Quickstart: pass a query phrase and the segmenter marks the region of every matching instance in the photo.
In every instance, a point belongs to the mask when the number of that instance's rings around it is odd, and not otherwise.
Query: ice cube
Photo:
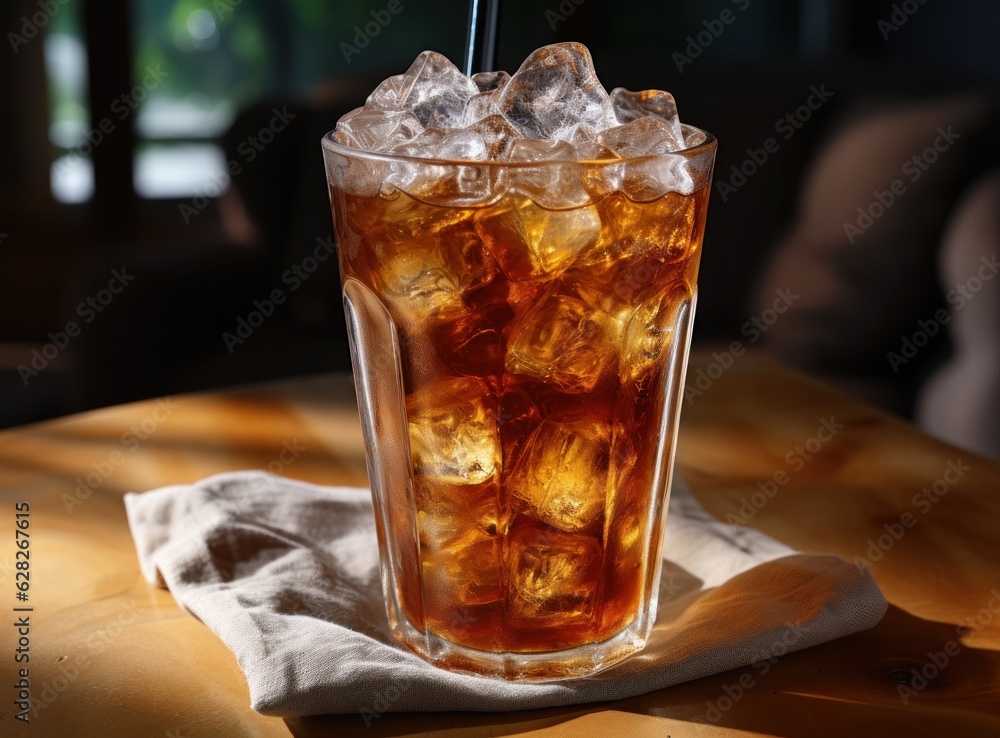
[[[459,605],[477,605],[500,600],[500,566],[502,523],[498,484],[495,477],[479,485],[454,485],[440,484],[424,475],[415,478],[415,500],[418,511],[417,518],[425,593],[430,611],[449,612]]]
[[[571,130],[567,131],[568,135],[565,140],[575,146],[598,140],[600,133],[591,126],[584,123],[574,124]]]
[[[617,124],[610,98],[598,79],[588,50],[580,43],[561,43],[540,48],[531,54],[507,83],[501,96],[500,105],[504,115],[528,136],[539,139],[554,138],[568,138],[576,124],[584,123],[599,131]]]
[[[487,146],[482,136],[477,130],[461,130],[450,135],[443,140],[438,154],[441,158],[451,160],[476,161],[486,159],[488,155]]]
[[[498,278],[478,285],[475,289],[467,293],[465,301],[470,310],[482,315],[484,320],[491,322],[494,326],[503,327],[509,322],[513,315],[512,307],[508,302],[511,284],[505,279]],[[494,273],[499,273],[499,269]]]
[[[621,339],[635,308],[629,295],[622,294],[621,290],[617,290],[620,274],[617,268],[602,270],[599,266],[588,269],[575,270],[566,274],[564,281],[564,290],[580,300],[593,315],[593,320],[601,326],[603,340],[617,351],[621,344]]]
[[[478,87],[445,57],[437,52],[423,51],[404,74],[399,97],[401,106],[413,112],[424,127],[453,128],[462,127],[462,113],[467,100],[479,92]]]
[[[407,78],[403,73],[388,78],[378,85],[374,91],[369,95],[366,101],[366,107],[388,110],[401,110],[401,94]]]
[[[463,539],[451,545],[422,553],[425,595],[431,612],[453,612],[457,607],[498,602],[501,598],[501,546],[499,537],[470,534]]]
[[[427,128],[416,137],[402,142],[390,149],[390,153],[413,157],[434,158],[441,158],[438,153],[440,148],[449,135],[457,133],[463,129],[455,128]]]
[[[456,606],[481,604],[500,600],[500,573],[501,509],[499,503],[499,488],[495,479],[479,485],[443,485],[418,476],[415,487],[415,497],[425,595],[431,611],[452,611]]]
[[[462,306],[462,287],[459,277],[450,266],[443,251],[433,246],[421,248],[422,244],[383,240],[381,229],[370,233],[364,238],[371,252],[379,262],[375,274],[375,281],[381,286],[393,318],[407,327],[415,326],[432,317],[446,317],[459,311]]]
[[[387,231],[386,236],[393,239],[412,240],[430,239],[436,241],[445,232],[457,227],[462,230],[467,214],[458,208],[435,207],[396,191],[390,196],[380,198],[378,208],[369,208],[368,214],[369,218],[358,231],[362,233],[382,227]]]
[[[687,273],[691,263],[684,258],[689,255],[694,224],[694,209],[692,199],[670,194],[653,203],[636,203],[619,193],[614,193],[597,203],[603,226],[600,240],[593,248],[581,253],[571,269],[563,276],[564,292],[572,293],[591,309],[606,314],[605,323],[608,335],[623,335],[635,307],[656,294],[658,290],[676,280],[693,279],[694,275]]]
[[[574,143],[574,147],[577,157],[581,161],[594,161],[613,160],[622,158],[615,151],[600,142],[598,138],[582,138]]]
[[[430,128],[412,141],[394,149],[393,153],[402,154],[430,159],[446,159],[452,161],[480,161],[486,158],[486,144],[479,132],[456,128]]]
[[[354,156],[348,156],[328,151],[326,163],[327,171],[330,181],[338,183],[338,189],[355,197],[372,198],[379,195],[391,170],[390,163],[383,161],[367,160]],[[334,132],[333,138],[338,143],[360,149],[360,144],[340,129]]]
[[[670,93],[658,90],[648,90],[637,92],[632,92],[624,88],[615,88],[611,94],[611,100],[617,118],[623,125],[650,115],[666,123],[671,133],[671,139],[675,146],[674,151],[685,147],[675,99]]]
[[[544,295],[551,290],[551,285],[543,280],[531,280],[527,281],[509,281],[508,303],[517,315],[521,315],[535,304],[539,302]],[[509,325],[506,332],[509,336]]]
[[[528,138],[521,138],[511,150],[511,161],[525,163],[536,163],[542,165],[549,162],[560,161],[575,162],[575,151],[572,145],[567,141],[548,139],[543,140]]]
[[[569,532],[586,531],[595,535],[601,531],[606,499],[609,463],[610,425],[585,416],[554,415],[543,420],[526,444],[522,455],[506,485],[513,495],[525,503],[528,515],[556,528]]]
[[[510,76],[506,71],[500,70],[499,71],[481,72],[474,74],[471,79],[481,93],[491,92],[502,89],[510,81]]]
[[[427,130],[415,139],[393,149],[392,153],[415,159],[396,159],[392,164],[392,170],[386,177],[387,184],[428,202],[454,206],[474,205],[491,201],[499,184],[499,172],[494,168],[461,163],[443,164],[415,160],[418,159],[437,159],[453,162],[474,162],[486,160],[488,154],[487,145],[477,130],[431,128]]]
[[[594,138],[581,137],[573,143],[580,166],[580,173],[583,186],[588,196],[587,202],[597,203],[606,196],[621,189],[622,169],[621,157],[598,140]]]
[[[469,223],[443,226],[435,234],[433,220],[424,233],[409,235],[407,231],[418,226],[416,221],[406,224],[396,220],[375,227],[363,236],[363,243],[371,261],[375,280],[380,287],[394,318],[405,326],[418,326],[431,319],[438,320],[455,316],[462,311],[462,296],[493,278],[497,267]],[[415,217],[424,213],[415,208]]]
[[[541,413],[530,392],[516,376],[504,375],[500,403],[499,428],[504,464],[503,474],[508,476],[518,463],[523,447],[541,421]]]
[[[363,239],[367,252],[373,257],[375,280],[381,288],[394,319],[405,324],[418,324],[432,316],[441,316],[453,313],[461,308],[463,291],[460,277],[449,263],[444,249],[434,241],[410,241],[391,237],[387,228],[379,227],[368,232]]]
[[[477,122],[492,115],[499,115],[496,103],[496,96],[491,92],[476,94],[468,100],[463,111],[463,122],[466,127],[471,127]]]
[[[642,202],[653,200],[667,192],[690,193],[693,189],[693,181],[683,157],[672,152],[685,146],[680,139],[674,139],[674,134],[666,123],[658,117],[647,116],[602,132],[599,137],[599,142],[626,159],[614,172],[619,179],[618,187],[633,199]]]
[[[484,72],[473,75],[472,80],[479,90],[479,94],[472,96],[466,104],[463,117],[467,128],[479,121],[493,115],[500,115],[499,98],[511,76],[502,70],[496,72]],[[518,131],[517,136],[521,136]]]
[[[583,184],[583,169],[577,162],[577,151],[569,141],[526,139],[514,140],[509,157],[511,162],[525,165],[510,168],[510,190],[523,194],[541,206],[556,209],[579,206],[588,203],[591,199]]]
[[[461,130],[456,128],[429,128],[415,138],[405,141],[389,150],[389,154],[398,154],[402,157],[412,157],[414,161],[402,158],[393,160],[383,186],[387,190],[400,190],[415,197],[426,199],[427,192],[436,189],[441,181],[447,181],[447,169],[415,160],[422,158],[440,159],[438,152],[449,134]]]
[[[663,120],[651,116],[637,119],[626,124],[609,129],[601,133],[598,139],[600,143],[614,151],[618,155],[624,158],[657,155],[683,148],[681,141],[674,138],[674,133]]]
[[[552,384],[566,393],[582,393],[591,391],[617,358],[614,345],[607,341],[602,315],[590,308],[577,298],[550,293],[516,319],[510,330],[505,363],[506,369],[510,372]]]
[[[619,194],[608,198],[600,204],[601,214],[606,228],[605,241],[612,239],[619,258],[629,259],[645,265],[648,270],[655,271],[656,266],[653,262],[674,263],[688,256],[695,223],[695,204],[693,198],[674,193],[662,196],[654,202],[636,202]],[[637,286],[642,287],[653,281],[652,274],[645,278],[642,272],[628,276],[632,281],[645,283]]]
[[[463,377],[450,380],[444,380],[417,390],[409,395],[406,403],[409,426],[410,453],[415,477],[423,475],[438,484],[467,485],[484,483],[498,473],[500,465],[500,447],[497,429],[497,400],[483,380],[477,378]]]
[[[601,564],[601,546],[595,538],[586,535],[563,532],[523,519],[513,530],[509,540],[510,582],[511,601],[508,612],[509,622],[515,626],[529,626],[543,623],[547,626],[564,625],[582,625],[590,621],[594,614]]]
[[[515,141],[521,137],[521,133],[502,116],[497,114],[492,114],[484,117],[471,124],[470,130],[480,134],[486,145],[487,158],[494,161],[505,159]]]
[[[502,532],[499,487],[495,476],[480,484],[443,484],[434,478],[422,474],[414,479],[414,493],[421,550],[434,550],[470,542],[470,537],[477,540],[486,536],[495,536]]]
[[[707,140],[707,136],[703,131],[686,126],[681,126],[684,130],[684,142],[686,148],[691,148],[699,145],[703,143]]]
[[[467,314],[453,320],[444,322],[433,329],[433,341],[440,358],[458,375],[485,377],[499,376],[503,369],[504,356],[502,338],[500,332],[485,313],[470,310]]]
[[[543,209],[529,200],[522,200],[516,205],[501,209],[491,208],[477,219],[477,231],[499,262],[506,275],[515,280],[543,277],[550,278],[558,276],[572,264],[578,253],[596,244],[601,232],[600,217],[595,207],[588,206],[556,211]]]
[[[414,114],[408,111],[397,111],[362,108],[358,108],[340,119],[335,130],[335,139],[340,143],[369,151],[385,152],[416,138],[425,130]]]
[[[622,166],[623,172],[621,189],[630,198],[638,202],[647,202],[658,199],[668,193],[691,194],[694,190],[694,182],[684,157],[674,152],[661,155],[626,161]]]
[[[619,376],[622,381],[638,381],[651,369],[664,367],[667,353],[678,330],[678,318],[687,313],[681,308],[692,301],[691,290],[685,282],[678,281],[658,295],[642,303],[634,312],[624,332],[619,367]]]
[[[650,502],[656,495],[651,494],[650,486],[654,475],[653,467],[646,474],[625,474],[609,493],[603,542],[602,602],[635,602],[640,596],[643,582],[648,574],[653,552],[650,545],[652,538],[650,528],[655,517],[650,510]],[[612,632],[626,625],[634,616],[615,608],[603,608],[602,616]],[[648,443],[654,450],[657,444]]]

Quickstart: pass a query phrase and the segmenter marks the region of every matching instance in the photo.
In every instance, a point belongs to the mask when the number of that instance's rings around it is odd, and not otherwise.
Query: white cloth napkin
[[[357,711],[368,717],[382,712],[450,710],[503,711],[624,698],[772,658],[874,626],[888,606],[867,571],[833,556],[800,554],[754,530],[726,525],[709,516],[675,477],[669,509],[658,617],[646,649],[596,676],[560,682],[518,683],[445,671],[427,664],[390,636],[378,574],[377,548],[370,494],[366,489],[320,487],[257,472],[238,472],[124,497],[128,518],[143,573],[151,583],[167,586],[179,604],[203,621],[233,651],[248,681],[253,710],[282,717]]]

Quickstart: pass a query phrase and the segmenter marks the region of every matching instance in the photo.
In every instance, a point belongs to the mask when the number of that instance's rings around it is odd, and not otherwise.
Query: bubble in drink
[[[534,52],[512,76],[496,71],[467,78],[443,56],[425,51],[405,73],[388,79],[329,136],[326,153],[345,290],[370,469],[378,469],[382,448],[408,448],[409,481],[391,496],[372,482],[377,511],[388,527],[381,550],[391,623],[399,639],[434,663],[501,676],[531,679],[589,673],[641,647],[654,613],[663,518],[714,152],[700,131],[680,124],[674,98],[664,91],[604,91],[585,46],[559,43]],[[390,413],[376,403],[384,386],[397,387],[406,407]],[[388,502],[407,505],[408,516],[386,510]],[[559,654],[573,648],[576,660]]]

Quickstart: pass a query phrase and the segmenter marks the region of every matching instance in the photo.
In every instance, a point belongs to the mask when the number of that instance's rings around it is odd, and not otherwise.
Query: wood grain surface
[[[685,403],[678,462],[696,495],[711,513],[757,528],[795,548],[866,560],[891,605],[885,620],[870,631],[780,658],[773,664],[740,669],[619,702],[515,713],[387,713],[367,721],[355,714],[286,720],[258,715],[249,709],[247,688],[233,656],[205,626],[176,606],[168,592],[147,585],[139,571],[121,500],[123,493],[190,481],[230,469],[263,468],[320,484],[365,485],[364,451],[349,377],[337,376],[296,380],[254,389],[174,397],[111,408],[0,433],[0,532],[0,664],[0,735],[174,738],[246,736],[656,736],[1000,736],[1000,464],[935,441],[914,428],[772,363],[744,356]],[[30,685],[34,703],[29,726],[15,720],[16,644],[12,607],[30,605]],[[15,601],[15,503],[30,502],[31,577],[28,603]],[[711,369],[710,360],[694,359],[691,372]]]

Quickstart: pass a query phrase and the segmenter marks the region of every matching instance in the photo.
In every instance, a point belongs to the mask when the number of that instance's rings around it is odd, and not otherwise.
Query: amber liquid
[[[402,496],[415,510],[390,509],[386,531],[399,551],[393,578],[400,610],[415,628],[463,646],[495,653],[553,651],[604,641],[633,623],[651,586],[661,531],[653,480],[673,439],[663,438],[668,356],[687,349],[674,343],[692,308],[708,194],[707,187],[689,196],[670,193],[652,202],[636,203],[617,192],[585,207],[550,212],[510,192],[492,206],[468,209],[428,205],[396,191],[393,197],[360,197],[332,190],[343,277],[363,283],[387,310],[397,331],[401,358],[412,487]]]

